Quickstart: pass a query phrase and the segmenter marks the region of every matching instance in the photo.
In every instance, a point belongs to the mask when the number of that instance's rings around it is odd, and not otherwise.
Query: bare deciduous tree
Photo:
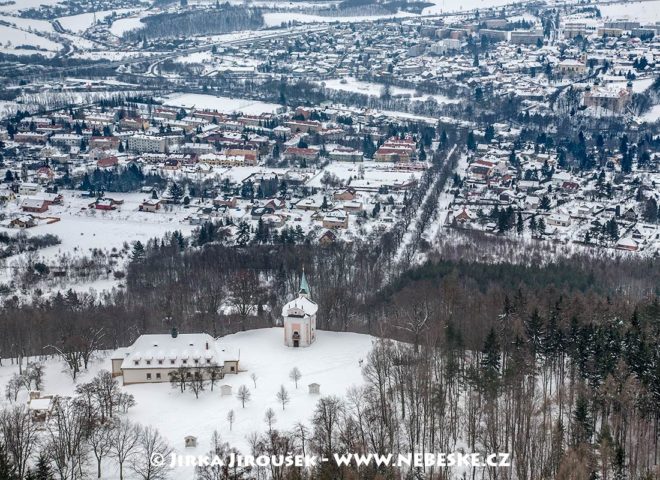
[[[119,467],[119,474],[120,480],[124,480],[124,466],[126,462],[136,455],[139,447],[140,435],[140,427],[127,420],[118,420],[112,432],[111,439],[112,445],[111,456],[116,459]]]
[[[295,387],[297,390],[298,384],[298,382],[301,378],[301,373],[298,367],[293,367],[289,374],[289,378],[293,381],[295,382]]]
[[[23,377],[21,375],[16,373],[8,380],[5,389],[5,396],[7,400],[15,402],[20,392],[24,387]]]
[[[272,408],[268,408],[265,412],[264,416],[264,420],[268,427],[269,434],[273,429],[273,425],[274,425],[276,421],[276,417],[275,413]]]
[[[140,480],[162,480],[167,478],[170,468],[167,462],[152,462],[153,455],[157,454],[162,455],[164,459],[171,454],[172,449],[156,428],[149,426],[139,429],[139,439],[137,453],[130,458],[130,467]]]
[[[281,404],[284,411],[286,406],[290,401],[290,397],[288,392],[284,386],[285,385],[281,385],[280,390],[277,392],[276,397]]]
[[[231,431],[232,431],[234,420],[235,422],[235,414],[234,410],[229,410],[229,411],[227,414],[227,419],[229,423],[230,432]]]
[[[203,371],[197,368],[188,379],[188,384],[192,393],[198,398],[200,393],[205,390],[206,381],[203,375]]]
[[[56,472],[60,479],[69,480],[82,480],[88,478],[86,471],[87,445],[84,440],[88,433],[89,425],[79,405],[73,400],[60,399],[55,408],[50,420],[47,424],[47,430],[45,446],[45,450],[52,461]]]
[[[28,468],[28,463],[37,442],[37,430],[36,425],[32,420],[29,413],[25,407],[21,406],[15,406],[3,410],[0,415],[0,430],[3,438],[4,446],[12,458],[18,478],[23,478]]]
[[[97,478],[102,478],[102,462],[104,458],[109,455],[112,447],[111,441],[112,437],[112,430],[115,426],[111,423],[92,425],[86,440],[97,464]]]
[[[251,397],[251,393],[246,385],[241,385],[238,390],[237,397],[241,403],[243,408],[245,408],[245,404],[250,401]]]

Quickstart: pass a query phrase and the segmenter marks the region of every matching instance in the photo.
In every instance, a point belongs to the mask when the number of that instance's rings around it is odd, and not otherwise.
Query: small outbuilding
[[[308,385],[308,388],[309,394],[313,394],[317,395],[320,394],[320,384],[316,383],[312,383]]]
[[[220,387],[221,392],[221,396],[231,396],[232,394],[232,387],[231,385],[227,385],[225,384]]]
[[[196,448],[197,446],[197,437],[189,435],[189,436],[184,437],[185,447],[188,448]]]

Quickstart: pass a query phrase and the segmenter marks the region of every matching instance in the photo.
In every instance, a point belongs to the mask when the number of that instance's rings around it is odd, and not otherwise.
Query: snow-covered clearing
[[[123,391],[134,395],[137,404],[126,416],[135,422],[156,426],[180,454],[205,455],[210,448],[211,434],[217,429],[223,438],[245,454],[250,453],[246,436],[253,432],[262,433],[266,430],[263,413],[270,407],[276,412],[276,429],[289,430],[298,422],[309,423],[319,396],[309,394],[307,386],[313,382],[319,383],[321,395],[344,396],[349,387],[363,383],[359,360],[365,358],[371,348],[374,337],[358,334],[317,331],[317,341],[311,347],[294,349],[283,346],[283,328],[267,328],[230,335],[219,340],[218,344],[240,353],[240,374],[227,375],[212,392],[208,389],[200,394],[199,400],[190,392],[183,393],[166,383],[123,386]],[[63,372],[63,364],[58,360],[50,360],[46,367],[44,394],[71,395],[76,386],[67,374]],[[107,356],[96,361],[78,380],[78,384],[86,382],[101,369],[111,370],[111,359]],[[11,366],[6,359],[0,369],[0,387],[4,392],[4,386],[11,375],[18,372],[18,366]],[[251,400],[243,408],[235,395],[240,385],[246,385],[251,391]],[[290,394],[290,401],[284,412],[275,395],[283,384]],[[175,471],[171,478],[175,480],[189,480],[192,476],[192,466]],[[289,377],[289,371],[297,366],[303,375],[297,389]],[[197,436],[199,441],[197,448],[184,448],[184,438],[187,434]],[[231,385],[234,396],[221,396],[219,385]],[[235,411],[235,421],[230,432],[226,414],[231,410]],[[19,404],[27,402],[27,394],[24,390],[18,400]],[[250,377],[253,372],[257,377],[256,389]],[[108,474],[114,466],[108,465]],[[103,478],[115,479],[115,475]]]
[[[274,113],[283,106],[280,105],[253,100],[223,97],[211,95],[197,94],[173,94],[163,98],[165,105],[178,107],[203,109],[208,110],[216,110],[222,113],[229,113],[240,112],[244,114],[257,115],[264,113]]]
[[[648,24],[660,21],[660,0],[653,1],[630,2],[602,5],[597,5],[601,12],[602,18],[621,19],[625,18],[631,20],[636,20]]]
[[[347,77],[342,79],[336,79],[326,80],[323,84],[327,89],[343,91],[366,94],[372,96],[380,96],[385,85],[373,82],[367,82],[358,80],[352,77]],[[419,94],[413,89],[391,86],[390,90],[391,96],[410,96],[413,101],[423,101],[432,98],[439,103],[454,103],[458,102],[441,95]]]
[[[419,180],[422,174],[421,171],[410,172],[408,171],[394,171],[391,164],[380,162],[367,161],[358,163],[344,162],[333,162],[326,166],[323,171],[306,183],[308,187],[322,188],[321,180],[325,172],[327,172],[346,182],[352,178],[362,180],[362,184],[368,185],[370,183],[375,186],[379,186],[385,184],[404,183],[412,178]]]

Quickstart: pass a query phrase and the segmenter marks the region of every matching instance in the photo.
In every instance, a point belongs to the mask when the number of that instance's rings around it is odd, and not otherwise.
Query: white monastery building
[[[171,334],[150,334],[142,335],[129,347],[120,348],[114,352],[111,358],[113,376],[123,376],[123,384],[170,382],[170,373],[182,368],[187,369],[186,376],[201,375],[205,378],[210,378],[212,369],[220,369],[219,376],[238,373],[239,365],[238,356],[231,350],[218,346],[212,336],[200,333],[192,334],[178,334],[177,328],[173,328]]]
[[[311,300],[310,290],[303,270],[298,297],[284,305],[282,312],[284,328],[284,342],[287,347],[309,347],[316,339],[316,314],[319,306]]]

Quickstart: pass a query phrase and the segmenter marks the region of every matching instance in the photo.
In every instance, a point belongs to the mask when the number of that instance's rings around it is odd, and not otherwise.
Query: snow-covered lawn
[[[123,391],[134,395],[137,405],[126,415],[133,421],[157,427],[179,453],[201,455],[209,451],[211,435],[217,429],[223,438],[245,454],[250,453],[246,436],[253,432],[263,433],[266,429],[263,413],[270,407],[276,412],[276,429],[289,430],[298,422],[309,423],[319,396],[308,394],[308,384],[315,382],[320,384],[321,395],[344,396],[349,387],[363,383],[359,361],[365,358],[375,338],[367,335],[319,331],[317,340],[311,347],[295,349],[283,346],[283,328],[267,328],[230,335],[219,340],[218,344],[239,352],[241,373],[234,375],[228,375],[217,384],[214,391],[205,390],[197,400],[191,392],[182,393],[167,383],[124,386]],[[59,360],[51,360],[47,365],[43,392],[47,394],[72,395],[75,386]],[[97,361],[78,379],[78,383],[86,382],[101,369],[111,370],[111,359],[107,356]],[[3,391],[9,377],[18,371],[17,366],[11,366],[6,359],[0,369],[0,387]],[[245,385],[251,390],[251,399],[243,409],[235,395],[240,385]],[[275,395],[283,384],[290,394],[290,401],[284,412]],[[182,468],[172,475],[173,480],[189,480],[192,476],[192,468]],[[185,435],[198,436],[198,447],[183,449]],[[288,374],[293,367],[298,367],[302,376],[297,389]],[[232,385],[233,396],[221,396],[219,385]],[[230,432],[226,414],[231,410],[235,411],[235,421]],[[22,392],[18,402],[26,402],[27,392]],[[252,373],[257,374],[257,388],[250,377]]]
[[[211,95],[197,94],[173,94],[163,98],[165,105],[178,107],[214,110],[223,113],[229,113],[240,112],[245,114],[256,115],[263,113],[274,113],[283,106],[280,105],[252,100],[223,97]]]

